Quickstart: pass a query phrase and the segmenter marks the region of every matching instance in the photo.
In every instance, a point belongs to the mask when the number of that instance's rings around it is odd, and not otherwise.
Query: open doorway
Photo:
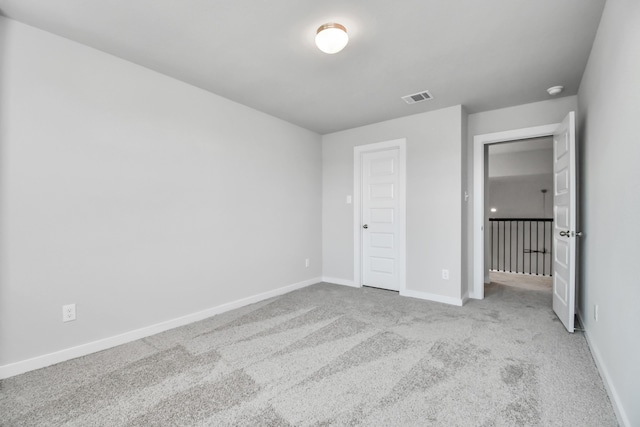
[[[556,123],[545,125],[474,136],[473,162],[474,166],[473,189],[473,216],[474,220],[473,231],[473,279],[471,288],[470,297],[476,299],[484,299],[485,283],[490,283],[488,258],[483,254],[490,251],[490,242],[485,239],[485,228],[489,227],[489,218],[490,210],[488,194],[485,190],[485,184],[488,180],[488,154],[489,146],[496,143],[511,142],[521,140],[534,140],[541,141],[537,138],[553,136],[560,124]]]
[[[487,174],[485,183],[486,201],[485,209],[488,223],[485,229],[485,240],[488,244],[488,250],[485,250],[485,265],[488,266],[489,280],[485,285],[485,295],[489,296],[502,286],[520,290],[541,292],[545,299],[548,297],[550,306],[553,281],[552,255],[553,239],[553,140],[552,135],[536,138],[501,142],[488,145],[487,154]]]
[[[574,332],[575,314],[577,256],[576,258],[577,238],[582,235],[577,226],[577,182],[576,159],[576,119],[575,112],[570,112],[560,123],[474,136],[473,159],[474,170],[473,183],[473,276],[472,289],[468,296],[477,299],[484,299],[484,284],[490,282],[486,253],[490,250],[489,243],[485,237],[485,230],[489,224],[489,212],[488,193],[484,190],[488,177],[488,152],[490,144],[543,137],[552,135],[553,139],[553,268],[553,285],[552,300],[553,310],[568,332]]]

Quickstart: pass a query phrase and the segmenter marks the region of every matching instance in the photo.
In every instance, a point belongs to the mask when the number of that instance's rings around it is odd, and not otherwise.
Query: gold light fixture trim
[[[342,50],[347,44],[349,40],[347,30],[343,25],[336,23],[327,23],[320,26],[317,30],[315,40],[317,47],[322,51],[328,54],[333,54]]]

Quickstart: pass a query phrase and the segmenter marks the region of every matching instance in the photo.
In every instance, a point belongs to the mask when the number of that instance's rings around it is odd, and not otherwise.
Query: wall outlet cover
[[[72,321],[76,319],[76,305],[74,304],[63,305],[62,309],[63,319],[62,317],[63,322],[65,322]]]

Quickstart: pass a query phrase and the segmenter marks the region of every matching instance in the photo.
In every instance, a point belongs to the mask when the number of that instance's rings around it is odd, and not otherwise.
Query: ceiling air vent
[[[408,95],[401,97],[407,104],[413,104],[419,102],[426,101],[432,99],[433,97],[430,93],[430,92],[425,90],[421,92],[413,94]]]

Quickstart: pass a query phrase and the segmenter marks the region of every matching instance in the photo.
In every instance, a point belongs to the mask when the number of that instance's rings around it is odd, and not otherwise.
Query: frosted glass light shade
[[[555,86],[547,89],[547,93],[548,91],[549,95],[554,96],[559,94],[563,91],[564,87],[562,86]]]
[[[336,53],[342,50],[348,43],[348,35],[345,27],[339,24],[333,23],[329,23],[323,25],[318,28],[315,40],[317,47],[323,52],[330,54]]]

